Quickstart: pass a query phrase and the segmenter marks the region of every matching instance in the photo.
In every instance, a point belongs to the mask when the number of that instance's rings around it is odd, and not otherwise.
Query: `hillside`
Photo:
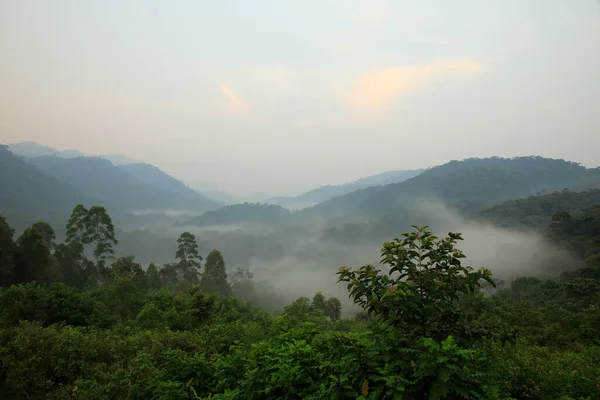
[[[216,207],[218,203],[195,191],[180,181],[174,178],[155,166],[144,163],[132,163],[134,164],[120,165],[117,167],[141,181],[170,192],[183,198],[205,203],[207,207]]]
[[[575,216],[580,215],[583,211],[600,203],[600,189],[591,189],[591,190],[580,192],[574,192],[569,190],[565,190],[544,195],[532,196],[526,198],[507,201],[501,204],[488,208],[477,213],[474,217],[476,220],[489,222],[496,226],[501,227],[515,229],[526,229],[543,230],[547,228],[551,221],[554,214],[559,211],[568,212]]]
[[[453,161],[430,169],[417,176],[400,183],[379,187],[371,187],[336,198],[315,206],[303,212],[308,214],[312,213],[323,216],[344,214],[358,216],[364,218],[381,218],[395,215],[407,206],[426,199],[431,201],[438,200],[465,215],[471,215],[481,210],[508,200],[530,196],[542,191],[551,192],[568,188],[574,190],[584,190],[592,188],[600,188],[600,169],[588,169],[576,163],[561,160],[533,157],[469,159],[461,161]]]
[[[392,183],[398,183],[404,181],[420,174],[424,170],[402,170],[400,171],[390,171],[375,175],[362,178],[355,181],[340,185],[328,185],[313,189],[297,196],[286,196],[274,197],[266,200],[267,203],[277,204],[290,209],[296,209],[308,207],[346,194],[372,186],[385,185]]]
[[[27,163],[4,147],[0,146],[0,203],[0,215],[6,216],[10,224],[19,231],[39,220],[45,220],[58,228],[65,224],[74,206],[79,203],[90,205],[96,202],[66,183],[46,174],[38,168]]]
[[[291,216],[290,211],[282,207],[275,205],[247,203],[231,205],[223,206],[217,210],[209,211],[198,217],[184,223],[184,225],[192,225],[200,227],[223,225],[254,225],[273,226],[288,222]]]
[[[185,197],[178,193],[172,192],[170,186],[166,187],[141,180],[123,169],[114,165],[110,161],[96,157],[81,157],[69,159],[64,159],[53,156],[44,156],[33,158],[26,158],[27,162],[41,169],[46,173],[70,185],[82,193],[99,200],[101,204],[118,204],[123,210],[130,211],[159,210],[174,210],[202,212],[215,207],[216,203],[202,197],[192,198]],[[171,185],[177,185],[171,181],[167,180]]]
[[[51,156],[51,155],[62,158],[74,158],[87,156],[84,152],[74,149],[60,150],[31,141],[26,141],[8,145],[9,150],[16,155],[27,157],[32,157]],[[114,165],[124,165],[139,162],[123,155],[115,154],[117,155],[99,155],[98,157],[111,161]]]
[[[27,157],[36,157],[52,155],[63,158],[72,158],[86,155],[84,153],[78,150],[59,150],[43,145],[37,143],[35,142],[27,141],[25,142],[16,143],[8,145],[9,150],[16,155]]]

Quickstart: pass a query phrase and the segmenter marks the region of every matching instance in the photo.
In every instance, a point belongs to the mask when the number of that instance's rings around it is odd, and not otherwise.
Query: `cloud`
[[[239,114],[243,114],[244,115],[250,113],[250,108],[248,104],[231,88],[229,84],[222,84],[220,87],[220,91],[227,101],[231,110]]]
[[[346,96],[346,100],[354,107],[373,113],[377,112],[394,101],[401,93],[419,88],[437,78],[464,73],[470,74],[482,70],[482,64],[472,60],[457,60],[412,66],[398,66],[381,69],[372,70],[360,75],[354,79],[353,88]]]

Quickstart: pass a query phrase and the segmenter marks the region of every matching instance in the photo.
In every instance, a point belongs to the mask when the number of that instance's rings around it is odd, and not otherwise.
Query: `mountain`
[[[228,205],[215,210],[206,212],[202,215],[184,223],[184,225],[192,225],[202,227],[224,225],[232,225],[236,226],[247,225],[278,226],[289,221],[291,217],[290,211],[277,205],[265,204],[243,203],[244,204]]]
[[[407,170],[389,171],[374,175],[362,178],[350,183],[356,185],[374,186],[385,185],[395,183],[399,183],[416,176],[420,174],[426,170],[424,169],[419,169],[417,170]]]
[[[296,218],[328,219],[336,224],[360,221],[377,221],[391,228],[413,216],[415,207],[424,201],[438,201],[465,216],[471,215],[490,206],[496,205],[508,200],[530,196],[542,191],[551,192],[567,188],[576,191],[600,187],[600,168],[589,169],[573,162],[531,156],[506,159],[497,157],[480,159],[473,158],[461,161],[453,161],[427,170],[419,175],[400,183],[366,188],[327,201],[297,213]],[[427,210],[422,210],[422,215],[432,220],[434,215],[427,215]]]
[[[180,181],[174,178],[155,166],[144,163],[133,163],[135,164],[119,165],[118,168],[126,172],[140,181],[144,182],[157,188],[160,188],[183,198],[194,200],[205,203],[207,207],[216,207],[217,203],[205,196],[195,191]]]
[[[123,166],[115,166],[110,161],[97,157],[81,157],[66,159],[54,156],[42,156],[44,157],[26,158],[27,162],[39,168],[49,175],[63,182],[67,183],[80,192],[100,201],[100,205],[109,204],[116,204],[123,210],[131,212],[154,210],[161,211],[171,210],[190,211],[196,213],[208,210],[218,206],[215,202],[198,194],[194,196],[189,193],[182,195],[185,190],[185,185],[147,166],[140,166],[131,168],[132,173],[125,170]],[[143,180],[136,177],[143,176]]]
[[[64,158],[71,158],[83,156],[85,154],[77,150],[59,150],[46,146],[31,141],[22,142],[8,145],[8,149],[16,155],[27,157],[35,157],[53,155]]]
[[[274,197],[264,200],[268,203],[275,204],[291,209],[299,209],[307,207],[362,189],[372,186],[383,185],[394,183],[398,183],[418,175],[425,170],[390,171],[359,179],[355,181],[340,185],[328,185],[313,189],[297,196],[284,196]]]
[[[86,156],[86,154],[78,150],[71,149],[65,150],[59,150],[31,141],[27,141],[23,142],[8,145],[10,151],[17,155],[25,157],[37,157],[54,155],[54,156],[62,158],[73,158]],[[116,155],[100,155],[96,157],[107,159],[116,165],[125,165],[139,162],[123,155]]]
[[[0,146],[0,203],[0,214],[6,216],[11,226],[20,231],[37,221],[44,220],[56,227],[64,226],[74,206],[80,203],[87,205],[95,204],[95,200],[88,197],[68,184],[60,180],[46,174],[38,168],[27,163],[4,147]]]
[[[123,155],[115,154],[117,155],[100,155],[97,157],[103,158],[110,161],[115,165],[127,165],[131,164],[140,163],[139,161],[135,160]]]
[[[545,230],[549,225],[554,214],[559,211],[568,212],[574,216],[578,216],[587,209],[600,204],[600,189],[591,189],[591,190],[580,192],[565,190],[548,194],[532,196],[525,198],[507,201],[501,204],[486,209],[479,212],[474,216],[476,220],[488,222],[496,226],[501,227],[515,229],[522,229]]]

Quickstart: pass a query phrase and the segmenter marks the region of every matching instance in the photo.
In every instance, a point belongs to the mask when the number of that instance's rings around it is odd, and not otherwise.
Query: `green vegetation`
[[[196,236],[187,231],[180,235],[172,263],[144,268],[131,256],[115,259],[113,249],[117,239],[112,221],[105,208],[76,205],[66,226],[66,240],[59,244],[51,226],[43,222],[34,223],[17,238],[3,216],[0,222],[0,398],[83,399],[346,399],[591,399],[600,397],[600,210],[594,206],[575,215],[562,211],[555,214],[548,230],[549,239],[585,260],[584,269],[566,272],[552,280],[524,276],[505,286],[493,279],[489,270],[464,266],[465,255],[455,246],[462,238],[457,232],[438,238],[425,227],[418,227],[381,246],[381,267],[339,268],[339,282],[348,285],[349,297],[365,311],[341,319],[341,300],[318,293],[299,298],[278,312],[270,314],[255,307],[257,294],[252,272],[240,268],[228,272],[223,253],[215,249],[203,258]],[[497,285],[499,290],[487,298],[481,291]]]
[[[548,194],[527,197],[522,199],[510,200],[499,205],[491,207],[480,212],[476,215],[476,219],[483,221],[492,223],[497,226],[505,228],[518,229],[546,230],[548,226],[555,214],[560,211],[564,211],[576,215],[580,214],[584,210],[600,203],[600,190],[596,189],[580,192],[576,192],[566,189],[565,190]]]
[[[343,210],[346,215],[358,215],[376,219],[397,215],[399,211],[413,204],[416,200],[429,199],[439,200],[464,215],[471,215],[490,206],[496,205],[508,200],[534,195],[541,191],[552,192],[566,188],[579,191],[594,188],[600,188],[600,169],[589,169],[572,162],[531,156],[506,159],[497,157],[481,159],[469,159],[461,161],[454,161],[426,170],[417,176],[402,182],[381,187],[373,187],[361,190],[330,200],[305,211],[309,215],[315,213],[319,214],[334,215]]]

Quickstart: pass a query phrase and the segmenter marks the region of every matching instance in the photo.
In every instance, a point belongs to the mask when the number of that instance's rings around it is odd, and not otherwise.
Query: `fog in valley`
[[[192,216],[186,211],[154,211],[169,216],[172,224],[126,234],[125,246],[117,246],[117,255],[122,256],[136,253],[146,266],[151,262],[162,265],[173,261],[177,246],[176,241],[181,232],[188,231],[196,236],[201,254],[205,255],[214,249],[221,249],[228,269],[244,268],[253,272],[256,288],[256,302],[266,309],[279,309],[302,296],[310,296],[317,292],[340,298],[346,311],[355,313],[357,309],[348,298],[345,285],[337,283],[337,270],[341,265],[356,268],[368,264],[382,268],[380,261],[381,242],[367,239],[350,244],[329,240],[323,236],[329,221],[325,218],[318,221],[311,219],[310,227],[295,227],[292,220],[281,226],[263,225],[256,223],[221,224],[202,227],[185,224],[183,219]],[[449,232],[460,232],[463,238],[457,245],[467,256],[463,263],[476,269],[489,268],[501,289],[507,282],[522,276],[553,276],[558,273],[582,267],[582,263],[574,258],[570,253],[551,244],[542,232],[531,230],[518,230],[503,228],[472,218],[461,216],[457,211],[435,198],[414,199],[409,208],[402,209],[415,225],[427,225],[439,237],[443,237]],[[386,238],[390,240],[413,228],[408,226],[398,226],[396,235]]]

